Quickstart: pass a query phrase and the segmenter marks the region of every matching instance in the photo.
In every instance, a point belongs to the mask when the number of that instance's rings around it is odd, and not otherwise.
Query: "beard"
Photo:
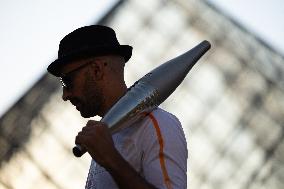
[[[100,114],[102,106],[104,102],[102,91],[101,87],[99,87],[96,81],[90,76],[86,76],[86,79],[83,88],[83,93],[84,99],[81,100],[81,106],[79,111],[80,111],[82,117],[87,118],[95,116]]]

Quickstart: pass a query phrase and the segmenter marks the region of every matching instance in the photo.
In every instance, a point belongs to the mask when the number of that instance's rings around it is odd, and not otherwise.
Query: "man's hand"
[[[125,189],[134,189],[132,188],[139,189],[155,189],[155,187],[142,178],[132,167],[120,154],[116,149],[109,130],[106,124],[96,121],[90,120],[85,127],[83,127],[82,131],[78,133],[76,138],[75,143],[80,145],[87,150],[93,159],[107,170],[113,178],[119,187]]]
[[[115,157],[119,156],[119,154],[115,147],[113,142],[112,137],[108,128],[107,125],[101,122],[92,120],[89,120],[86,125],[86,126],[82,128],[82,132],[81,130],[76,137],[75,142],[75,143],[80,145],[88,151],[88,152],[95,161],[107,169],[112,165],[115,163]]]

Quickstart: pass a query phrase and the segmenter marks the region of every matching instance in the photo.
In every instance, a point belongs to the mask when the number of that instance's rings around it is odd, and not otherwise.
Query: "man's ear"
[[[105,73],[104,66],[104,62],[101,60],[94,60],[92,64],[91,65],[92,69],[92,73],[94,77],[96,80],[100,80],[103,79]]]

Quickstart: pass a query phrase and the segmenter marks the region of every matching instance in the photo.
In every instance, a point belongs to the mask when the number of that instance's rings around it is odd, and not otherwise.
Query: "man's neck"
[[[118,87],[114,87],[107,93],[110,94],[106,97],[109,99],[105,99],[105,104],[104,108],[105,107],[102,113],[103,116],[108,112],[121,97],[124,96],[127,91],[127,87],[126,84],[123,84]]]

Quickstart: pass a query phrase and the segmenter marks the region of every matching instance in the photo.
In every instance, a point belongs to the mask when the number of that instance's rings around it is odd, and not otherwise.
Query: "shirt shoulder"
[[[114,140],[117,148],[125,159],[131,164],[136,171],[148,181],[159,188],[165,188],[169,182],[173,187],[171,188],[186,188],[186,184],[187,176],[186,178],[187,164],[187,147],[185,135],[181,124],[176,116],[160,108],[156,108],[149,114],[141,120],[135,122],[132,126],[125,129],[115,135]]]
[[[155,131],[155,133],[159,130],[164,138],[167,140],[172,138],[177,139],[177,137],[184,141],[184,145],[186,145],[186,143],[185,134],[181,123],[177,117],[171,113],[160,108],[157,108],[146,117],[148,126],[147,125],[145,129],[147,129],[151,132]]]
[[[143,136],[140,137],[144,142],[140,143],[144,153],[143,162],[143,167],[145,178],[155,185],[161,188],[168,188],[164,187],[169,183],[174,188],[186,188],[186,184],[187,160],[188,155],[187,146],[185,135],[182,126],[180,122],[176,116],[160,108],[157,108],[147,116],[147,117],[144,121],[143,129],[145,129]]]

